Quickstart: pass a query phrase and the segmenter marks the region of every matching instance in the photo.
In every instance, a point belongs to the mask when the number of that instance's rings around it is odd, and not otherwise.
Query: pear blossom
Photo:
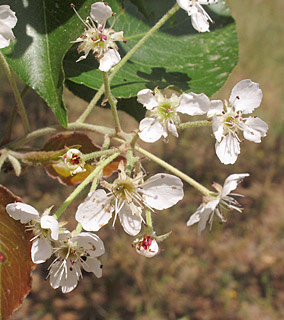
[[[156,239],[148,235],[146,235],[142,237],[137,239],[133,242],[134,247],[135,247],[137,253],[148,258],[149,258],[153,257],[159,253],[159,247],[157,242]]]
[[[242,196],[239,194],[232,193],[232,191],[236,189],[238,185],[245,177],[249,176],[248,172],[243,174],[233,174],[226,178],[223,188],[220,184],[214,183],[213,186],[217,191],[217,195],[211,195],[204,198],[204,202],[199,206],[195,213],[192,214],[190,218],[187,222],[187,226],[190,226],[198,222],[198,234],[200,235],[205,228],[207,223],[209,223],[211,231],[215,213],[221,222],[226,222],[226,220],[222,213],[223,210],[235,210],[241,213],[242,209],[236,200],[231,196]]]
[[[39,213],[35,208],[29,205],[19,202],[14,202],[16,203],[11,203],[6,206],[6,209],[9,215],[16,220],[20,220],[21,223],[26,224],[28,223],[28,229],[33,231],[35,235],[33,239],[31,251],[31,258],[34,263],[39,264],[44,262],[51,257],[53,249],[52,244],[51,246],[52,241],[57,241],[59,236],[59,224],[57,220],[52,216],[48,216],[49,210],[48,208],[41,217]]]
[[[124,41],[123,36],[123,31],[116,32],[112,29],[113,25],[109,28],[105,28],[107,19],[114,15],[111,8],[107,3],[103,2],[97,2],[91,5],[91,9],[90,16],[84,21],[79,15],[75,9],[74,5],[72,5],[75,12],[80,19],[84,24],[86,28],[83,34],[73,42],[76,43],[81,43],[78,48],[78,53],[84,52],[84,55],[79,58],[77,62],[82,60],[86,58],[91,50],[99,62],[99,70],[106,72],[108,71],[121,60],[121,58],[118,52],[118,48],[115,41]]]
[[[50,285],[55,289],[61,287],[63,293],[67,293],[73,290],[77,285],[79,279],[82,278],[82,267],[85,271],[94,273],[99,279],[102,275],[102,263],[96,258],[102,255],[105,251],[104,245],[101,239],[97,235],[86,232],[81,232],[80,234],[74,235],[66,233],[59,239],[58,246],[55,250],[56,258],[50,266],[49,271]]]
[[[143,176],[142,172],[133,178],[127,175],[124,168],[123,161],[119,166],[119,174],[117,179],[111,184],[104,181],[100,184],[110,191],[107,194],[104,189],[99,189],[93,192],[90,192],[85,202],[79,205],[76,214],[76,220],[81,223],[84,229],[88,231],[97,231],[103,226],[108,223],[114,213],[115,215],[113,223],[114,224],[118,215],[125,232],[133,236],[137,235],[141,229],[141,224],[143,220],[142,213],[145,208],[161,210],[166,209],[176,204],[176,203],[184,197],[182,181],[179,178],[169,174],[156,174],[143,183],[142,180]]]
[[[86,171],[85,167],[84,169],[85,163],[85,161],[83,160],[81,151],[77,149],[73,148],[70,148],[63,157],[64,161],[64,163],[72,175],[73,175]]]
[[[139,127],[139,136],[143,141],[152,143],[159,140],[162,136],[167,139],[169,132],[178,138],[177,125],[181,122],[178,113],[181,113],[191,115],[196,115],[196,109],[208,109],[210,105],[210,99],[204,94],[197,94],[193,93],[178,95],[167,89],[162,92],[159,89],[155,88],[154,92],[149,89],[144,89],[138,92],[137,97],[138,102],[144,105],[145,108],[150,111],[150,115],[141,121]]]
[[[201,5],[207,5],[214,4],[218,2],[218,0],[177,0],[178,5],[188,13],[188,16],[192,16],[191,17],[192,26],[199,32],[209,32],[209,20],[212,24],[213,21],[206,11],[204,9]]]
[[[15,14],[16,13],[11,10],[9,5],[0,5],[0,49],[7,47],[10,43],[10,40],[12,40],[15,38],[13,33],[12,28],[14,28],[17,22],[17,19]]]
[[[260,143],[262,137],[265,137],[268,129],[268,125],[264,121],[257,117],[250,117],[244,118],[243,115],[252,113],[254,109],[258,108],[261,102],[263,95],[258,83],[253,82],[248,79],[239,82],[235,85],[230,95],[229,102],[225,101],[224,103],[219,100],[212,101],[211,109],[207,112],[213,117],[212,126],[214,135],[217,141],[215,145],[216,153],[221,162],[225,164],[231,164],[235,163],[240,152],[240,147],[241,137],[240,139],[239,134],[242,130],[244,138],[255,143]]]

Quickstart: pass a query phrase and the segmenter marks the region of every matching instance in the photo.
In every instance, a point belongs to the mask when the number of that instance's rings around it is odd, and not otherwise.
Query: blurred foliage
[[[214,149],[214,141],[209,128],[183,131],[179,140],[172,138],[168,144],[157,143],[153,146],[145,145],[149,149],[209,187],[213,180],[221,184],[230,173],[250,172],[251,176],[245,180],[238,192],[247,195],[240,200],[245,209],[243,214],[232,212],[226,225],[214,225],[212,232],[197,236],[196,227],[187,228],[185,222],[201,201],[201,195],[190,187],[185,188],[186,198],[171,210],[165,211],[154,217],[158,234],[173,230],[172,236],[161,244],[162,252],[151,260],[138,256],[131,246],[132,238],[125,234],[118,223],[115,232],[107,225],[98,233],[106,245],[106,253],[103,257],[104,271],[101,280],[85,273],[77,289],[66,295],[52,289],[46,280],[48,263],[38,267],[34,273],[33,289],[20,310],[14,314],[13,320],[56,320],[99,320],[103,319],[120,320],[136,319],[175,320],[244,320],[278,320],[284,318],[284,250],[284,202],[283,197],[284,159],[283,155],[284,135],[283,111],[284,92],[283,88],[284,70],[283,66],[284,56],[282,36],[284,29],[283,18],[284,4],[282,0],[255,0],[247,1],[229,0],[229,4],[236,22],[240,41],[240,61],[223,89],[215,94],[215,98],[228,98],[232,87],[241,79],[249,78],[259,83],[264,93],[263,103],[257,114],[270,125],[268,135],[261,144],[242,142],[242,151],[235,166],[224,166],[218,162]],[[11,173],[1,174],[1,182],[23,198],[27,202],[41,210],[53,203],[57,206],[71,193],[72,187],[63,187],[55,181],[47,177],[41,168],[31,168],[28,173],[17,178]],[[37,126],[50,124],[53,120],[52,114],[36,96],[30,93],[24,99]],[[14,101],[7,83],[3,82],[0,99],[1,111],[1,122],[5,123]],[[80,113],[79,107],[86,107],[83,102],[66,94],[67,105],[76,106],[70,117],[75,119]],[[88,121],[111,121],[111,115],[98,107]],[[121,122],[130,130],[137,125],[130,117]],[[144,165],[147,170],[162,170],[144,159]],[[74,214],[78,201],[66,211],[66,219]],[[18,123],[16,134],[22,133],[22,127]],[[74,221],[69,221],[69,228],[74,227]],[[29,179],[33,174],[34,180]]]

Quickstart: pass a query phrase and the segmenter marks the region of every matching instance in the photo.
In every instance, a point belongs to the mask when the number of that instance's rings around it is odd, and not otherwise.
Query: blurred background
[[[238,81],[248,78],[259,83],[264,95],[262,106],[254,113],[269,124],[268,135],[260,145],[246,141],[241,146],[242,151],[235,165],[224,166],[220,163],[215,154],[213,137],[209,128],[183,131],[179,140],[172,138],[168,144],[160,143],[145,147],[188,174],[209,188],[214,181],[222,184],[229,174],[249,172],[250,176],[241,185],[237,192],[246,195],[241,201],[245,211],[241,214],[231,212],[227,224],[219,225],[216,221],[211,232],[206,231],[198,238],[196,226],[188,228],[185,223],[202,201],[201,195],[190,186],[185,185],[186,198],[177,205],[154,216],[154,224],[159,235],[172,230],[172,236],[161,244],[161,254],[151,259],[139,256],[131,246],[133,238],[125,234],[118,222],[115,231],[108,225],[97,233],[105,242],[106,253],[102,258],[104,271],[101,279],[86,273],[74,291],[65,295],[59,290],[53,290],[46,279],[48,263],[38,266],[33,273],[33,288],[23,305],[13,316],[12,320],[95,320],[108,319],[167,320],[222,320],[226,319],[239,320],[265,320],[284,319],[284,159],[283,155],[284,129],[284,44],[283,0],[227,0],[237,24],[240,44],[240,61],[223,88],[213,96],[219,99],[228,99],[231,89]],[[25,201],[41,211],[53,204],[58,207],[72,191],[73,187],[64,187],[46,175],[42,168],[30,168],[18,179],[11,173],[1,173],[0,182]],[[55,123],[53,115],[38,96],[29,91],[25,99],[33,129]],[[10,111],[15,102],[5,77],[1,74],[0,100],[1,116],[1,134],[3,134]],[[70,110],[70,120],[75,120],[86,104],[66,91],[66,100]],[[109,113],[98,108],[88,122],[98,123],[104,121],[111,124],[111,117]],[[73,217],[78,203],[85,197],[83,193],[79,199],[64,213],[71,229],[75,224]],[[144,159],[143,164],[148,171],[159,172],[164,170]],[[138,123],[123,114],[123,124],[129,128],[136,128]],[[19,122],[15,128],[14,136],[21,135],[22,128]]]

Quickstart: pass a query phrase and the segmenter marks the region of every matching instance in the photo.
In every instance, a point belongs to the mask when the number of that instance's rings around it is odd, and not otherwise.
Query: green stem
[[[117,103],[113,96],[112,97],[110,86],[110,82],[108,76],[109,75],[105,72],[102,72],[103,80],[104,81],[105,93],[106,98],[107,98],[111,108],[113,118],[115,123],[115,127],[116,133],[118,133],[122,131],[117,110],[117,106],[116,108]]]
[[[204,120],[200,120],[202,121],[193,121],[182,123],[177,126],[177,129],[181,129],[182,130],[188,128],[198,127],[207,126],[212,126],[212,121]]]
[[[54,216],[57,220],[71,203],[86,186],[95,178],[97,174],[99,174],[102,169],[116,158],[120,153],[117,152],[105,160],[100,163],[96,168],[96,169],[91,172],[87,177],[67,198],[63,203],[59,209],[55,212]]]
[[[171,165],[166,162],[158,157],[140,147],[136,146],[135,148],[136,150],[155,162],[182,179],[191,185],[199,191],[206,196],[210,195],[211,191],[206,188],[190,177]]]
[[[103,83],[96,93],[92,100],[90,102],[86,109],[82,114],[77,120],[76,122],[79,123],[83,123],[90,114],[102,95],[103,95],[105,88]]]
[[[110,155],[119,151],[118,147],[113,149],[106,150],[94,152],[87,154],[82,155],[82,159],[85,161],[89,161],[88,160],[96,158],[101,156]]]
[[[107,127],[88,124],[73,122],[75,123],[72,123],[68,124],[68,129],[64,129],[59,125],[52,126],[36,130],[28,134],[21,138],[15,140],[6,145],[5,147],[10,148],[14,148],[21,147],[25,144],[39,137],[59,132],[72,131],[88,131],[95,132],[99,134],[104,135],[115,136],[116,134],[115,130],[111,128],[107,128]]]
[[[75,235],[76,235],[80,234],[82,230],[82,226],[81,223],[78,223],[76,227],[75,232],[74,231]]]
[[[27,133],[30,132],[29,120],[28,119],[24,105],[22,100],[21,95],[16,84],[16,82],[9,66],[4,56],[0,49],[0,62],[4,70],[12,88],[16,100],[17,106],[17,110],[22,120],[25,132]]]
[[[123,58],[112,70],[109,77],[109,82],[112,82],[111,81],[115,75],[124,65],[132,56],[148,39],[150,37],[172,16],[177,12],[179,8],[180,8],[178,4],[175,4],[153,27],[153,28],[148,31],[141,40],[136,43],[136,44]],[[78,119],[77,122],[84,122],[85,120],[89,115],[92,111],[94,107],[104,92],[104,85],[102,85],[86,109],[83,113]]]
[[[146,223],[149,228],[153,228],[152,223],[152,214],[150,210],[150,209],[147,208],[146,211]]]

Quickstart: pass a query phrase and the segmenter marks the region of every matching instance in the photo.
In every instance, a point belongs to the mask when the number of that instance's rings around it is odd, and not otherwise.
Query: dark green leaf
[[[64,75],[62,67],[62,60],[67,51],[72,45],[70,41],[76,39],[84,29],[83,25],[75,15],[70,6],[70,1],[64,0],[33,0],[29,1],[9,0],[8,3],[13,11],[15,11],[18,21],[14,31],[16,39],[13,45],[3,51],[9,64],[12,68],[23,81],[37,92],[47,103],[54,113],[59,122],[65,127],[67,126],[67,112],[62,99],[62,95],[64,79]],[[84,5],[84,0],[73,1],[84,17],[89,13],[89,5]]]
[[[226,10],[223,5],[222,9],[204,6],[215,22],[211,27],[211,32],[200,34],[192,28],[190,19],[185,11],[181,9],[172,18],[139,49],[119,72],[114,77],[111,84],[112,93],[117,97],[128,98],[136,96],[138,91],[145,88],[164,88],[170,85],[174,85],[187,92],[192,91],[198,93],[203,92],[210,96],[222,87],[225,81],[238,61],[238,44],[234,21],[232,17],[223,15]],[[109,3],[116,15],[115,31],[123,30],[127,43],[121,43],[119,52],[122,56],[134,46],[143,36],[175,2],[171,0],[158,0],[154,1],[146,0],[138,1],[134,0],[128,1],[110,0]],[[90,54],[87,59],[76,63],[79,54],[74,49],[69,52],[64,61],[64,68],[68,79],[75,83],[83,85],[97,91],[103,82],[95,58]],[[74,86],[71,90],[78,95],[80,89]]]

